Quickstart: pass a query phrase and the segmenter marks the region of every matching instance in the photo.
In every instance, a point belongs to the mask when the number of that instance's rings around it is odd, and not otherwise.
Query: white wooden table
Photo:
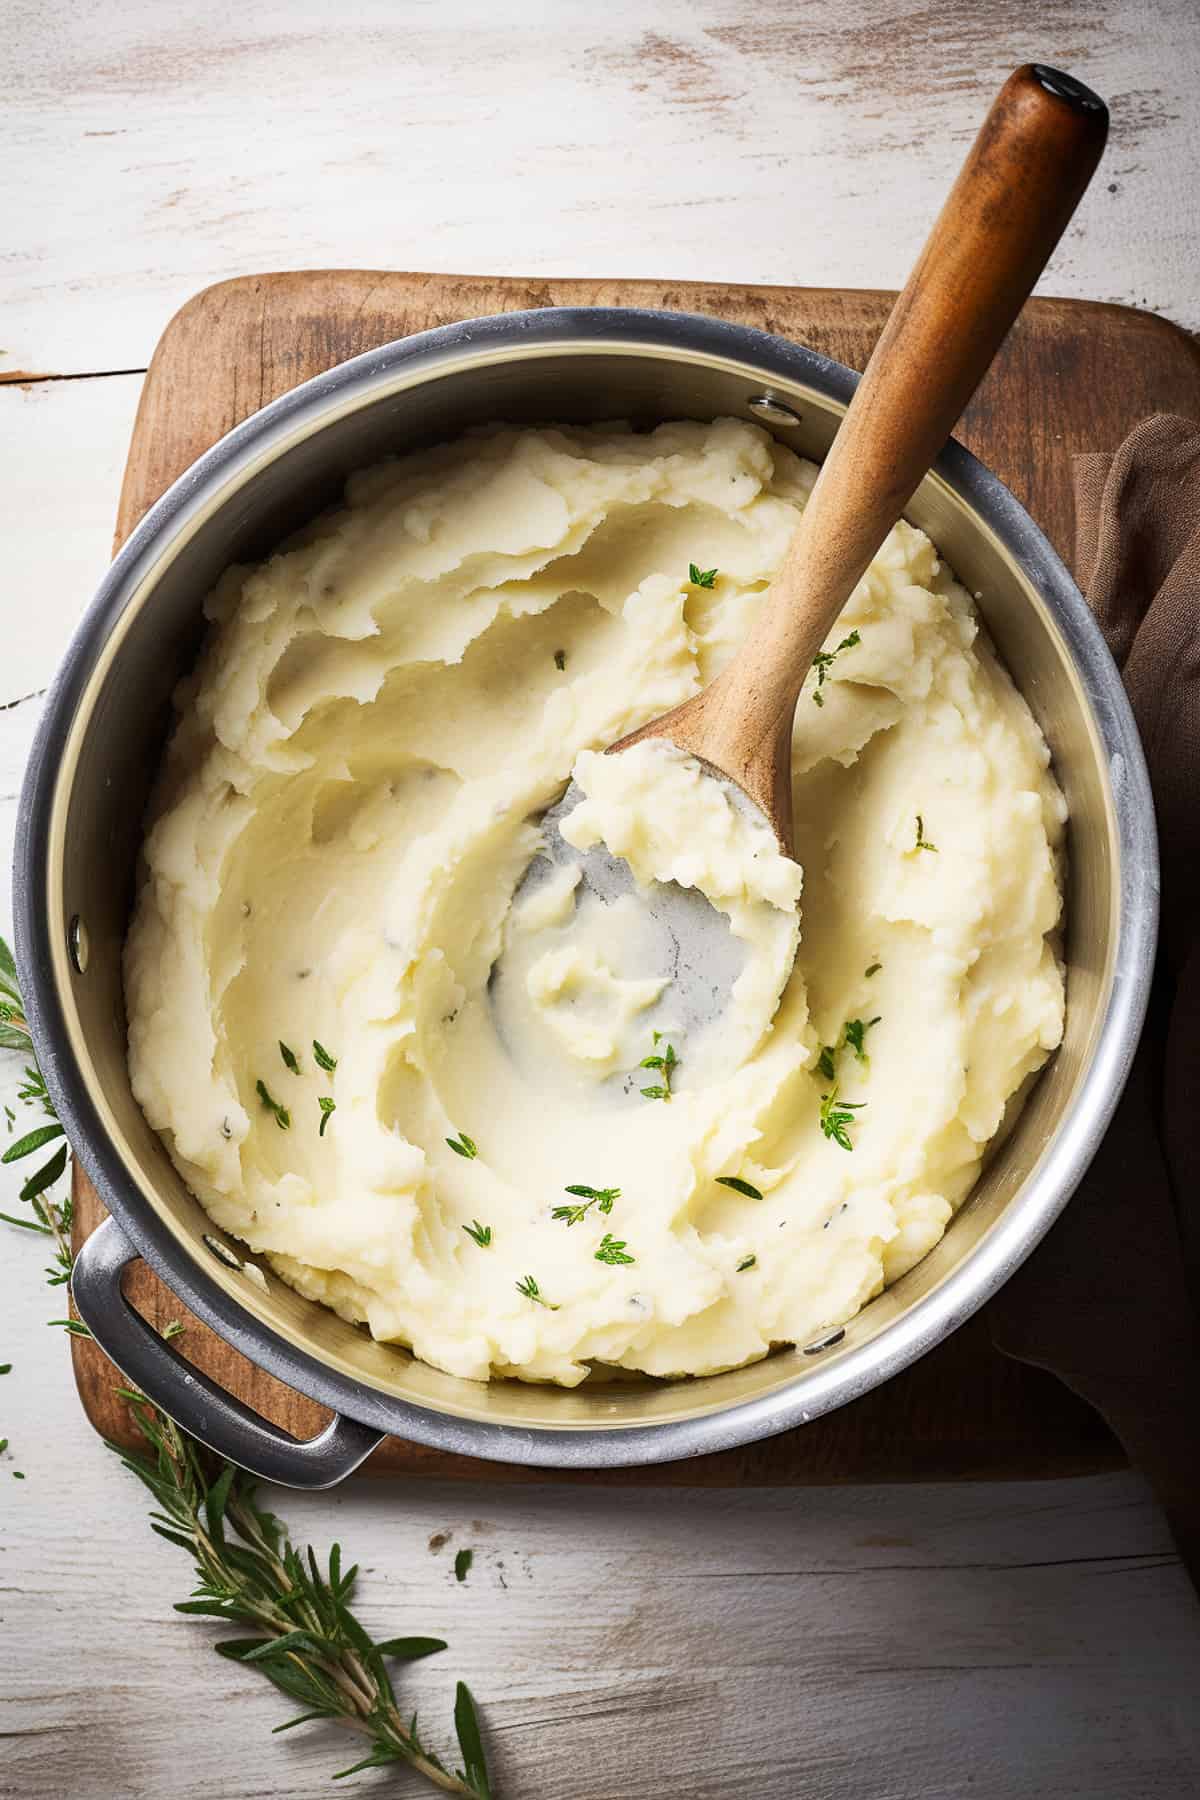
[[[358,0],[268,0],[243,8],[112,0],[75,10],[30,1],[5,15],[0,375],[0,441],[4,563],[0,679],[0,930],[9,931],[8,867],[18,786],[44,686],[106,558],[124,448],[149,352],[170,311],[202,284],[246,270],[335,264],[895,286],[992,86],[1030,54],[1068,65],[1112,99],[1113,147],[1045,284],[1052,291],[1147,305],[1196,329],[1200,26],[1193,0],[987,0],[930,7],[916,0],[607,0]],[[695,1494],[370,1484],[282,1504],[296,1533],[322,1546],[337,1535],[363,1566],[362,1613],[372,1628],[445,1634],[452,1650],[415,1670],[409,1687],[436,1742],[459,1674],[481,1701],[503,1793],[566,1800],[756,1796],[756,1800],[1184,1799],[1200,1792],[1200,1611],[1140,1480],[1122,1475],[1069,1483]],[[141,1496],[82,1422],[35,1238],[8,1233],[0,1270],[0,1432],[11,1444],[0,1460],[0,1794],[22,1800],[242,1800],[323,1795],[346,1744],[325,1728],[270,1739],[282,1708],[269,1688],[211,1655],[208,1629],[170,1612],[188,1585],[184,1558],[145,1529]],[[423,1792],[404,1776],[366,1779],[377,1792]],[[453,1581],[455,1548],[477,1552],[467,1584]],[[0,1100],[16,1086],[11,1058],[0,1061]]]

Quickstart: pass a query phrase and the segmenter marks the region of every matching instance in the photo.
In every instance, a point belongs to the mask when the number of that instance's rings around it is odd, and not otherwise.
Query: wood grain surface
[[[566,281],[326,270],[235,279],[202,292],[175,316],[158,346],[143,391],[120,500],[116,540],[119,544],[165,487],[226,430],[300,381],[370,347],[431,326],[503,310],[548,305],[639,305],[713,314],[781,334],[861,369],[887,316],[893,296],[886,293],[649,282]],[[946,1343],[872,1395],[801,1430],[743,1450],[655,1469],[574,1476],[576,1483],[670,1481],[693,1485],[778,1485],[897,1479],[1071,1475],[1117,1467],[1121,1454],[1097,1416],[1048,1376],[993,1353],[985,1315],[976,1315]],[[960,435],[1018,494],[1063,554],[1069,555],[1073,530],[1070,457],[1077,450],[1113,448],[1138,418],[1165,407],[1200,414],[1200,352],[1183,333],[1157,318],[1118,306],[1042,299],[1030,302],[966,415]],[[262,1413],[302,1438],[319,1428],[326,1412],[267,1377],[201,1325],[193,1321],[179,1344],[189,1358]],[[74,1340],[75,1372],[85,1409],[96,1429],[119,1441],[128,1439],[128,1411],[113,1400],[115,1371],[95,1345]],[[368,1471],[478,1477],[485,1466],[389,1438],[365,1466]],[[131,1301],[158,1326],[188,1315],[147,1269],[137,1264],[126,1286]],[[79,1170],[75,1178],[77,1243],[104,1217],[99,1200]],[[487,1464],[488,1478],[539,1479],[536,1473]]]

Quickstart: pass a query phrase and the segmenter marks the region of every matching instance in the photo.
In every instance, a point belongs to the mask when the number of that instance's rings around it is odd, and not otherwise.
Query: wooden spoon
[[[946,440],[1047,262],[1097,166],[1107,136],[1108,110],[1093,92],[1070,75],[1029,63],[1011,74],[994,102],[868,364],[774,581],[743,647],[705,691],[610,746],[615,753],[647,738],[665,738],[741,789],[769,820],[785,853],[792,855],[791,745],[794,710],[814,657],[871,560]]]

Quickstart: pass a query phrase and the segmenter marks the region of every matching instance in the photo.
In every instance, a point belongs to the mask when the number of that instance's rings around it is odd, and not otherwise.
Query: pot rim
[[[630,308],[553,308],[504,314],[441,327],[371,350],[307,381],[242,422],[192,464],[148,511],[115,558],[70,642],[39,723],[20,798],[14,859],[15,939],[35,1049],[60,1119],[103,1200],[151,1268],[195,1314],[267,1372],[354,1419],[452,1453],[548,1468],[612,1468],[674,1460],[744,1445],[814,1418],[868,1391],[913,1361],[968,1318],[1019,1266],[1065,1206],[1101,1142],[1129,1073],[1148,999],[1157,931],[1158,857],[1149,775],[1129,703],[1098,626],[1062,561],[1012,493],[956,440],[950,440],[933,466],[1018,563],[1044,601],[1066,646],[1105,758],[1120,857],[1120,892],[1111,989],[1090,1062],[1073,1103],[1011,1203],[955,1269],[871,1340],[752,1399],[653,1424],[511,1426],[422,1407],[344,1374],[259,1321],[213,1278],[144,1202],[105,1130],[72,1045],[56,975],[66,956],[51,924],[61,911],[50,891],[50,824],[60,801],[59,756],[99,657],[134,596],[165,551],[216,493],[298,429],[381,397],[398,377],[435,377],[444,365],[576,350],[583,354],[647,351],[688,360],[703,357],[742,368],[753,383],[786,379],[847,405],[859,376],[830,358],[749,327],[697,315]]]

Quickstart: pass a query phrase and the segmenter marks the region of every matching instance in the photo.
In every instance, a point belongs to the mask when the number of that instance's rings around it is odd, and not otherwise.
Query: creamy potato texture
[[[594,753],[705,685],[731,657],[776,569],[816,471],[750,424],[729,420],[657,429],[497,430],[356,474],[334,510],[260,567],[230,569],[208,602],[210,633],[196,670],[178,691],[179,718],[155,796],[125,967],[133,1090],[203,1207],[298,1289],[454,1374],[579,1382],[594,1363],[675,1375],[733,1367],[841,1323],[933,1246],[972,1184],[1008,1104],[1060,1039],[1064,999],[1056,948],[1064,807],[1039,730],[982,633],[971,602],[924,535],[900,522],[856,590],[799,700],[794,737],[797,864],[686,757],[652,744],[609,758]],[[698,887],[726,919],[739,968],[720,1028],[683,1020],[636,886],[665,878]],[[584,793],[563,834],[627,857],[636,885],[607,907],[583,897],[569,865],[517,892],[541,841],[536,820],[574,772]]]

